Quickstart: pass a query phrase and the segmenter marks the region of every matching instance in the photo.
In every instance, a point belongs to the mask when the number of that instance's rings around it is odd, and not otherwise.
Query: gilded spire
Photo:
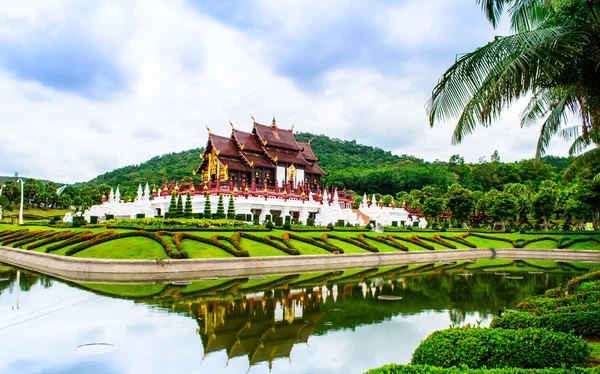
[[[272,121],[272,125],[273,127],[277,127],[275,116],[274,116]]]
[[[295,124],[293,124],[291,128],[291,132],[293,132],[295,127]]]
[[[309,139],[307,143],[309,146],[311,143],[314,139],[314,136],[313,138]]]
[[[254,125],[255,123],[256,125],[256,121],[252,114],[251,113],[251,117]]]
[[[208,132],[208,135],[211,135],[211,131],[208,126],[209,125],[205,125],[206,128]]]
[[[229,120],[230,127],[231,125],[232,130],[235,130],[233,123],[230,121]]]

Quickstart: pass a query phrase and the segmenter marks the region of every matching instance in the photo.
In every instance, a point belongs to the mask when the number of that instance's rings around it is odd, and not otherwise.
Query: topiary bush
[[[495,317],[490,327],[507,329],[542,328],[554,331],[565,332],[572,332],[577,335],[590,336],[596,336],[600,335],[600,312],[597,307],[592,307],[588,306],[583,308],[596,310],[592,311],[583,311],[579,308],[575,307],[565,307],[563,313],[544,313],[536,315],[526,312],[513,312],[507,313],[500,317]]]
[[[291,223],[288,221],[287,221],[283,224],[282,228],[285,230],[290,230],[291,228]]]
[[[416,364],[438,366],[446,368],[454,366],[465,365],[471,368],[498,368],[507,367],[530,368],[561,367],[568,368],[585,365],[589,362],[590,348],[585,341],[573,335],[541,329],[530,328],[519,330],[512,330],[466,327],[468,328],[452,328],[435,332],[419,345],[413,354],[411,363]]]
[[[442,368],[433,366],[419,365],[406,365],[390,364],[379,368],[371,369],[363,374],[457,374],[461,373],[470,374],[589,374],[600,374],[600,368],[573,368],[569,369],[555,368],[533,369],[510,368],[494,369],[472,369],[465,366],[448,368]]]
[[[268,230],[273,230],[275,226],[272,221],[267,221],[267,224],[266,222],[265,228],[270,229]]]

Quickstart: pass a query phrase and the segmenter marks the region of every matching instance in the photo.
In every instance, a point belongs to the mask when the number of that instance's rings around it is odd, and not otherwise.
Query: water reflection
[[[87,367],[94,372],[127,373],[164,371],[169,372],[319,372],[359,373],[371,367],[391,362],[407,362],[414,348],[433,330],[480,319],[485,324],[501,309],[513,308],[521,298],[555,286],[588,269],[591,265],[556,264],[532,275],[530,264],[523,262],[499,262],[494,265],[488,262],[481,266],[469,263],[416,265],[397,267],[234,279],[212,279],[183,284],[118,285],[74,284],[7,267],[0,270],[0,291],[0,333],[8,339],[0,353],[0,372],[85,372]],[[96,357],[79,357],[71,352],[72,347],[93,341],[105,341],[118,346],[118,350]],[[489,269],[499,269],[498,273],[519,273],[524,279],[507,279],[506,275],[497,275]],[[379,300],[380,295],[401,297],[399,301]],[[460,276],[466,269],[475,275],[469,277]]]

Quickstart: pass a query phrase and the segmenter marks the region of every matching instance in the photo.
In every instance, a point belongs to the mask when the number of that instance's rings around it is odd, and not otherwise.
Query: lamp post
[[[24,224],[23,217],[23,213],[24,195],[24,183],[22,179],[19,179],[18,181],[21,185],[21,199],[19,215],[19,225],[23,225]]]

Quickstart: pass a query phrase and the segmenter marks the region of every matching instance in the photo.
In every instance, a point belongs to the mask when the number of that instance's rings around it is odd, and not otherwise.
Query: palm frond
[[[581,126],[582,125],[577,125],[573,126],[569,126],[563,129],[559,132],[559,134],[565,141],[569,141],[580,136]]]
[[[527,106],[521,114],[521,127],[528,127],[537,124],[541,118],[544,118],[548,113],[550,107],[553,100],[553,97],[548,89],[543,89],[535,92],[529,102]]]
[[[546,150],[550,143],[552,137],[559,132],[561,126],[566,120],[566,110],[570,102],[574,100],[575,98],[568,94],[564,94],[562,97],[551,104],[549,115],[544,122],[541,129],[536,149],[536,163],[541,163],[541,157],[545,154]]]
[[[576,138],[575,139],[569,149],[569,156],[575,156],[583,152],[590,145],[590,141],[588,137],[580,136]]]
[[[600,148],[596,147],[576,157],[565,171],[564,175],[564,179],[568,181],[572,180],[576,175],[584,169],[595,165],[599,162],[600,158]],[[600,178],[597,174],[594,178],[594,182],[600,181]]]
[[[509,4],[511,0],[477,0],[477,3],[480,4],[484,13],[494,28],[497,27],[503,12],[505,6]]]
[[[460,142],[464,136],[473,131],[477,124],[488,125],[499,115],[501,111],[530,90],[543,77],[557,72],[570,60],[580,44],[585,42],[587,36],[575,28],[553,27],[522,32],[518,34],[498,38],[484,46],[460,58],[442,77],[432,92],[432,97],[427,104],[427,108],[431,127],[438,121],[444,121],[454,118],[459,118],[453,138],[454,143]]]
[[[514,32],[518,32],[527,31],[535,28],[542,24],[550,15],[548,3],[544,0],[514,0],[511,6],[509,7],[508,12],[511,18],[511,27]]]

